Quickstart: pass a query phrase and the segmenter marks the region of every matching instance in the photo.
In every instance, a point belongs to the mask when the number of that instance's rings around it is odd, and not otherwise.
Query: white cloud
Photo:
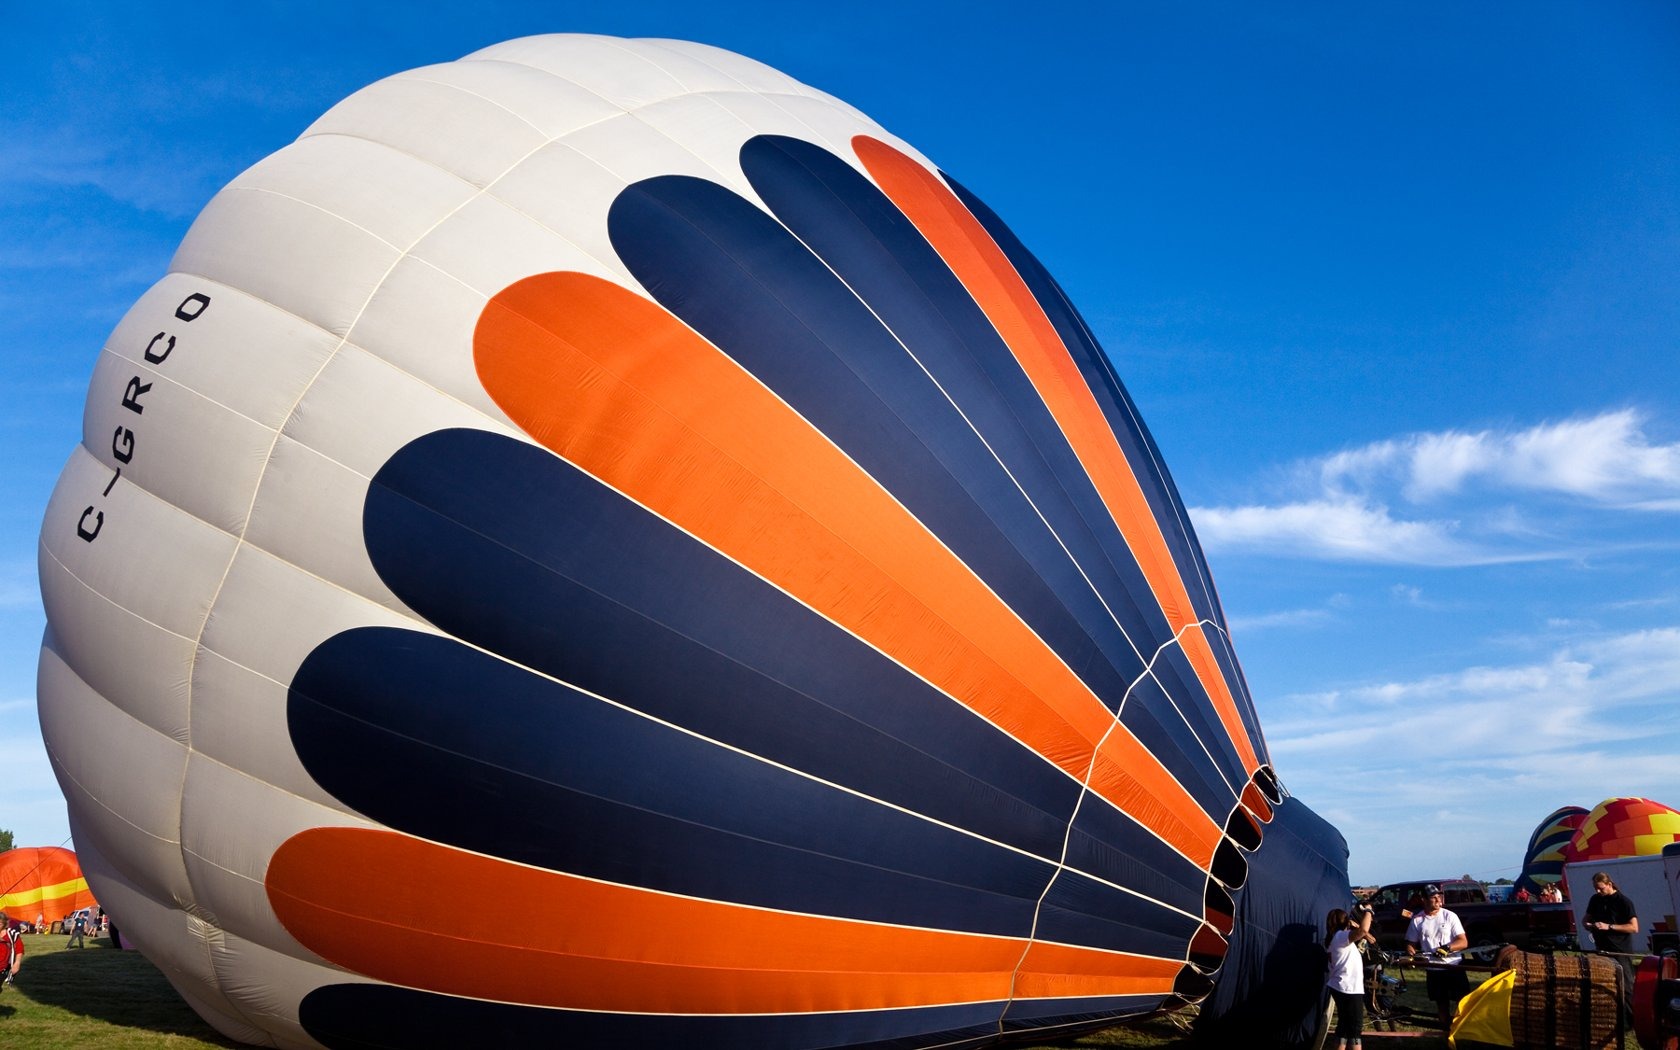
[[[162,149],[154,145],[142,150],[121,139],[102,139],[77,128],[60,125],[47,130],[13,126],[6,129],[13,139],[7,151],[0,155],[0,185],[6,185],[14,195],[41,188],[88,187],[120,203],[173,218],[188,218],[208,200],[218,181],[227,177],[231,166],[223,158],[195,153],[189,148]]]
[[[1427,502],[1460,492],[1474,482],[1492,488],[1551,493],[1594,501],[1669,504],[1680,498],[1680,444],[1653,445],[1644,432],[1645,416],[1629,408],[1591,417],[1544,423],[1519,431],[1440,432],[1415,434],[1329,455],[1311,465],[1326,491],[1369,490],[1394,482],[1411,502]]]
[[[38,733],[0,736],[0,767],[5,769],[5,805],[0,814],[0,826],[13,831],[16,845],[58,845],[69,837],[64,798],[48,759],[44,744]]]
[[[41,599],[38,582],[37,567],[33,561],[10,560],[0,564],[0,608],[21,608],[39,604]]]
[[[1398,604],[1417,609],[1438,609],[1439,604],[1425,597],[1422,588],[1411,584],[1397,583],[1390,586],[1389,591],[1390,597]]]
[[[1306,609],[1287,610],[1252,616],[1238,616],[1229,618],[1228,624],[1233,634],[1278,628],[1313,626],[1326,622],[1331,618],[1330,613],[1323,609],[1310,608]]]
[[[0,608],[24,608],[39,605],[41,599],[38,586],[32,581],[0,580]]]
[[[1666,628],[1626,634],[1558,650],[1542,661],[1508,666],[1477,666],[1400,681],[1368,684],[1279,698],[1268,721],[1269,747],[1283,762],[1337,751],[1351,734],[1375,737],[1400,725],[1439,726],[1427,749],[1430,764],[1490,764],[1517,758],[1528,762],[1541,755],[1574,755],[1587,740],[1600,747],[1619,741],[1641,744],[1680,734],[1680,628]],[[1654,721],[1625,717],[1626,708],[1668,704],[1668,712]],[[1324,731],[1327,718],[1333,721],[1335,733]]]
[[[10,775],[21,772],[52,775],[44,744],[39,735],[0,736],[0,762],[4,762],[8,770],[8,784],[12,783]]]
[[[1645,609],[1665,606],[1674,604],[1677,599],[1671,595],[1625,599],[1603,603],[1602,607],[1609,610]]]
[[[1642,419],[1629,409],[1592,418],[1536,427],[1507,439],[1497,459],[1500,475],[1511,483],[1538,489],[1548,488],[1590,498],[1605,499],[1639,495],[1666,496],[1680,495],[1680,445],[1651,446],[1641,429]]]
[[[1336,560],[1429,565],[1467,565],[1520,559],[1525,556],[1504,555],[1459,541],[1456,521],[1410,521],[1393,518],[1387,507],[1347,498],[1326,498],[1272,506],[1198,507],[1189,509],[1199,538],[1208,547],[1222,551],[1244,550]]]
[[[1450,432],[1442,434],[1427,434],[1418,436],[1411,445],[1409,479],[1406,485],[1407,494],[1414,500],[1456,490],[1468,478],[1489,468],[1492,453],[1482,435],[1470,435]]]
[[[1560,804],[1591,806],[1606,797],[1631,793],[1678,806],[1673,754],[1680,748],[1680,627],[1663,627],[1586,640],[1527,663],[1454,669],[1404,680],[1362,684],[1281,698],[1268,706],[1267,742],[1288,787],[1339,825],[1350,844],[1354,878],[1383,880],[1459,873],[1433,870],[1430,858],[1449,857],[1476,873],[1514,875],[1532,826]],[[1426,826],[1419,815],[1439,812]]]
[[[1680,444],[1653,444],[1644,431],[1645,417],[1630,408],[1585,418],[1543,423],[1523,430],[1417,433],[1296,463],[1277,502],[1232,506],[1203,506],[1190,509],[1200,537],[1210,549],[1343,561],[1432,566],[1461,566],[1572,558],[1606,544],[1597,530],[1571,535],[1575,520],[1558,513],[1558,502],[1602,516],[1616,510],[1664,513],[1680,510]],[[1413,515],[1395,507],[1450,507],[1450,511]]]

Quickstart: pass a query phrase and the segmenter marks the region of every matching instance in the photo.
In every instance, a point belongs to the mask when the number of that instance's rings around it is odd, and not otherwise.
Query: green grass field
[[[0,1046],[10,1050],[154,1050],[240,1046],[220,1036],[193,1012],[151,963],[137,952],[114,950],[106,939],[88,938],[86,949],[68,949],[63,935],[26,936],[27,955],[15,983],[0,993]],[[1041,1048],[1131,1048],[1135,1050],[1187,1050],[1194,1045],[1181,1026],[1185,1018],[1157,1017]],[[1446,1046],[1444,1037],[1422,1025],[1402,1024],[1398,1040],[1368,1030],[1366,1046],[1401,1046],[1409,1050],[1435,1050]],[[1431,1017],[1434,1011],[1424,996],[1420,976],[1400,999],[1418,1017]],[[1625,1046],[1637,1046],[1631,1035]],[[648,1050],[681,1050],[652,1046]]]
[[[137,952],[116,950],[105,938],[86,938],[86,948],[66,949],[67,938],[61,935],[25,935],[26,956],[13,985],[0,992],[0,1045],[12,1050],[105,1050],[148,1050],[239,1046],[215,1032],[190,1009],[156,968]]]

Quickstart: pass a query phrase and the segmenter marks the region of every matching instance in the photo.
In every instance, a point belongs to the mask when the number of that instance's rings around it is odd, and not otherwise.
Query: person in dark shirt
[[[1594,894],[1586,903],[1584,921],[1599,950],[1616,953],[1632,953],[1632,936],[1640,931],[1634,903],[1620,891],[1607,873],[1599,872],[1592,876]]]
[[[1611,877],[1605,871],[1592,875],[1594,893],[1586,902],[1583,924],[1591,934],[1599,951],[1611,954],[1623,972],[1623,1005],[1625,1017],[1631,1017],[1631,998],[1635,975],[1632,956],[1632,937],[1640,931],[1634,903],[1617,888]]]

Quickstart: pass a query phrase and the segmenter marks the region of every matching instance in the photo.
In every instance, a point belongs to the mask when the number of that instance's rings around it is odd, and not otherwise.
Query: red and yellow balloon
[[[1604,800],[1591,810],[1576,830],[1564,852],[1565,862],[1653,855],[1660,854],[1666,844],[1680,840],[1680,812],[1666,805],[1647,798],[1631,797],[1616,797]]]
[[[18,847],[0,854],[0,910],[8,919],[32,923],[39,919],[50,925],[79,909],[94,907],[98,904],[84,876],[75,852],[61,847]]]

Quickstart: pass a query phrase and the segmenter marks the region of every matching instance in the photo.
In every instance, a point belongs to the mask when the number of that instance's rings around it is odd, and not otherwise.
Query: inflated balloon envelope
[[[45,516],[40,565],[49,623],[40,670],[41,721],[90,883],[121,926],[212,1024],[241,1040],[292,1046],[417,1046],[488,1033],[594,1046],[667,1039],[684,1046],[949,1045],[1093,1025],[1205,998],[1215,981],[1260,982],[1259,964],[1221,967],[1246,914],[1308,924],[1347,889],[1341,837],[1280,789],[1203,558],[1161,459],[1107,360],[1054,281],[985,205],[907,146],[846,105],[733,53],[681,42],[554,35],[514,41],[377,83],[346,100],[210,201],[162,278],[116,327],[94,372],[84,430]],[[1285,823],[1308,885],[1243,902],[1256,850]]]
[[[33,923],[39,920],[47,927],[80,909],[97,907],[98,903],[89,888],[74,852],[61,847],[18,847],[0,853],[0,925],[7,921]]]

